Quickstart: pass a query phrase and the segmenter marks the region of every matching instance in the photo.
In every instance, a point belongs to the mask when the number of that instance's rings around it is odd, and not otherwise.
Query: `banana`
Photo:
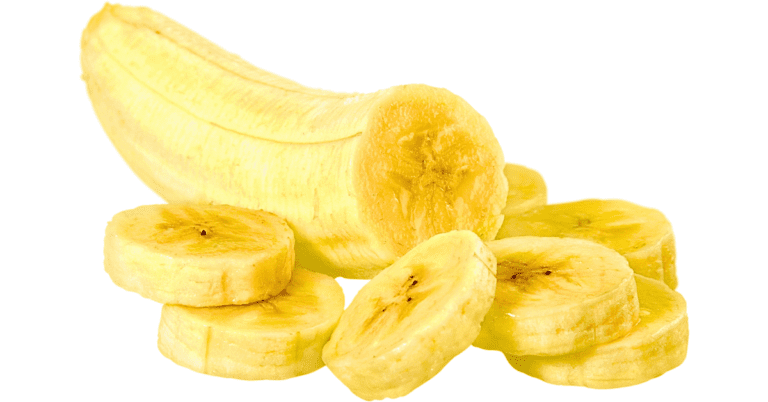
[[[460,229],[472,230],[485,240],[493,239],[501,224],[508,186],[503,173],[504,161],[502,150],[486,120],[465,101],[447,90],[421,85],[398,86],[368,94],[346,94],[308,88],[252,66],[164,16],[148,9],[106,5],[89,23],[81,39],[81,62],[84,80],[95,111],[110,140],[137,176],[167,201],[225,204],[270,211],[286,219],[295,233],[297,261],[303,267],[334,276],[369,279],[419,243],[439,233]]]
[[[504,174],[508,181],[509,189],[506,204],[502,211],[503,216],[517,215],[536,207],[547,204],[547,192],[546,185],[541,174],[532,169],[519,165],[507,163],[504,168]]]
[[[495,300],[484,320],[480,333],[473,346],[518,355],[557,355],[575,352],[626,335],[639,320],[639,306],[634,276],[625,259],[613,250],[589,241],[577,239],[534,237],[514,237],[487,243],[497,260],[497,280]]]
[[[325,275],[297,268],[289,284],[280,294],[264,301],[246,305],[199,308],[167,304],[163,306],[158,334],[158,347],[162,354],[179,365],[201,373],[244,380],[285,379],[309,373],[323,367],[321,356],[322,349],[336,326],[344,308],[344,296],[341,288],[335,280]]]
[[[289,282],[294,263],[294,236],[286,222],[271,213],[223,205],[211,206],[178,204],[144,206],[116,214],[107,226],[104,247],[104,268],[116,285],[161,303],[181,304],[198,307],[234,304],[244,304],[268,298],[281,292]]]
[[[384,270],[361,289],[343,314],[338,326],[323,350],[323,359],[331,371],[356,395],[367,400],[404,396],[434,376],[455,356],[470,346],[480,330],[480,324],[491,305],[496,283],[496,261],[492,253],[474,233],[467,231],[455,231],[437,235],[413,249],[391,266]]]
[[[549,383],[563,385],[577,385],[592,388],[615,388],[635,385],[657,377],[681,364],[686,358],[689,332],[685,301],[681,295],[671,289],[662,282],[636,275],[636,281],[641,311],[639,324],[625,337],[575,354],[547,357],[506,355],[508,361],[515,369]]]
[[[626,258],[634,272],[644,276],[663,281],[674,290],[677,286],[675,242],[671,224],[662,213],[655,209],[647,208],[622,200],[605,200],[589,199],[575,202],[545,205],[515,216],[507,216],[496,238],[499,239],[515,236],[570,237],[593,241],[615,250]]]

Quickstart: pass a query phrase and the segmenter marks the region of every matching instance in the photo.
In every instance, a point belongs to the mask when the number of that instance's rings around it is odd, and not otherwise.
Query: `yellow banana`
[[[118,286],[158,302],[180,304],[198,307],[249,303],[265,299],[282,291],[289,282],[294,264],[294,236],[286,222],[271,213],[223,205],[212,206],[179,204],[144,206],[116,214],[107,226],[104,250],[106,271]]]
[[[325,275],[296,268],[289,286],[278,295],[263,301],[247,305],[198,308],[167,304],[163,306],[158,335],[158,347],[162,354],[178,364],[198,372],[217,376],[249,380],[270,379],[274,380],[290,378],[315,371],[324,365],[321,358],[322,349],[336,326],[344,308],[344,296],[341,288],[335,280]]]
[[[662,282],[636,275],[637,288],[641,311],[639,324],[633,328],[627,336],[574,354],[547,357],[506,355],[509,363],[517,370],[550,383],[562,385],[576,385],[594,388],[614,388],[630,386],[650,380],[682,364],[686,357],[689,331],[685,300],[680,294],[674,291]]]
[[[331,275],[369,279],[416,245],[434,235],[456,229],[474,230],[484,241],[493,239],[501,224],[507,191],[502,151],[487,121],[462,99],[446,90],[420,85],[399,86],[369,94],[343,94],[309,88],[256,68],[166,17],[146,9],[107,5],[88,23],[81,40],[83,77],[97,116],[110,139],[135,173],[166,201],[226,204],[269,211],[286,219],[295,233],[297,262],[304,267]]]
[[[539,206],[545,205],[547,201],[547,192],[546,185],[541,174],[532,169],[519,165],[507,163],[504,168],[504,174],[508,181],[509,189],[506,204],[502,211],[504,216],[517,215]]]
[[[498,234],[497,239],[518,236],[570,237],[593,241],[615,250],[626,258],[634,272],[644,276],[663,281],[674,290],[677,286],[675,242],[671,224],[660,211],[620,200],[590,200],[540,206],[519,215],[507,216]]]
[[[414,248],[394,264],[384,270],[361,289],[343,314],[338,326],[323,351],[323,359],[333,373],[356,395],[367,400],[399,397],[407,394],[437,374],[451,359],[470,346],[480,330],[480,324],[491,305],[496,283],[496,260],[488,248],[474,233],[467,231],[455,231],[435,236]]]
[[[639,320],[639,306],[634,276],[625,259],[613,250],[589,241],[577,239],[537,237],[514,237],[487,243],[497,260],[497,282],[495,300],[484,320],[480,334],[473,344],[478,347],[518,355],[557,355],[575,352],[626,335]]]

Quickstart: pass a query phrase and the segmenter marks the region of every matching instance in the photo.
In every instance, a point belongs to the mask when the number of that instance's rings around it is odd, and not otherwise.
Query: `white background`
[[[602,391],[550,385],[512,370],[500,353],[470,348],[402,401],[453,400],[666,400],[688,396],[765,397],[766,354],[766,171],[764,139],[768,133],[768,15],[765,2],[713,1],[574,2],[519,2],[457,5],[389,2],[381,5],[217,2],[217,6],[147,0],[143,4],[158,10],[258,66],[312,87],[348,92],[368,92],[399,84],[420,83],[447,88],[464,98],[488,119],[501,143],[507,160],[537,169],[547,181],[551,203],[592,198],[619,198],[662,210],[673,224],[677,240],[679,289],[688,301],[690,340],[687,360],[678,368],[650,382],[624,389]],[[2,183],[2,278],[0,336],[3,345],[1,400],[334,400],[357,400],[327,369],[286,381],[247,382],[201,375],[176,365],[159,354],[155,344],[160,305],[112,285],[102,265],[103,230],[115,212],[163,201],[136,178],[112,146],[95,117],[80,76],[79,45],[81,30],[102,5],[100,1],[15,3],[2,9],[2,144],[0,148]],[[349,302],[364,281],[341,280]]]

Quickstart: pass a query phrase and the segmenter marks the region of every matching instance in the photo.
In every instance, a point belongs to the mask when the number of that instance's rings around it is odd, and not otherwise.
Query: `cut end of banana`
[[[409,85],[388,89],[368,123],[357,154],[357,186],[363,196],[362,208],[367,216],[372,217],[372,224],[391,244],[397,255],[402,255],[413,247],[437,234],[455,230],[471,230],[484,240],[493,239],[503,219],[501,213],[508,187],[503,172],[504,161],[500,146],[486,120],[462,99],[446,90],[422,85]]]
[[[625,259],[615,251],[595,243],[578,239],[534,237],[516,237],[489,242],[488,246],[497,258],[497,283],[495,300],[483,323],[481,333],[473,344],[478,347],[518,355],[557,355],[575,352],[626,335],[639,320],[639,306],[634,276]]]
[[[673,289],[677,286],[674,238],[671,224],[662,213],[655,209],[647,208],[622,200],[603,200],[591,199],[574,202],[545,205],[517,215],[507,216],[497,235],[497,239],[520,236],[566,237],[590,240],[615,250],[626,258],[634,272],[653,279],[662,280]]]
[[[504,174],[508,181],[509,189],[506,204],[502,212],[504,216],[517,215],[539,206],[545,205],[547,201],[547,192],[546,185],[541,174],[532,169],[519,165],[507,163],[504,168]]]
[[[657,377],[681,364],[686,359],[688,340],[688,320],[685,301],[681,295],[671,289],[662,282],[635,275],[641,311],[640,321],[625,337],[574,354],[548,357],[507,355],[508,362],[516,369],[531,376],[553,384],[582,386],[592,388],[615,388],[635,385]]]
[[[284,220],[270,213],[223,205],[204,205],[180,204],[176,205],[149,205],[118,213],[107,226],[105,240],[105,270],[118,286],[159,302],[201,307],[232,304],[246,304],[278,294],[289,282],[294,262],[294,235]]]
[[[162,312],[158,338],[158,346],[162,354],[178,364],[201,373],[244,380],[285,379],[309,373],[322,367],[322,348],[328,340],[344,309],[344,296],[341,288],[334,279],[318,273],[297,269],[287,287],[279,295],[263,301],[247,305],[198,308],[175,305],[164,305]]]
[[[419,245],[378,275],[362,288],[343,315],[337,328],[323,351],[323,359],[333,373],[356,395],[367,400],[399,397],[407,394],[437,374],[451,359],[469,346],[479,333],[481,322],[492,302],[495,286],[496,260],[485,244],[474,233],[467,231],[454,231],[449,233],[438,235]]]

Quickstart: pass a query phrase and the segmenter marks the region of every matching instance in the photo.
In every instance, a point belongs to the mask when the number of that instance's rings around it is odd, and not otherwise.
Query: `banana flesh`
[[[517,370],[552,384],[582,386],[592,388],[615,388],[635,385],[657,377],[681,364],[686,359],[688,340],[688,320],[685,301],[681,295],[671,289],[662,282],[636,275],[636,280],[641,311],[640,323],[625,337],[575,354],[549,357],[507,355],[508,362]]]
[[[158,302],[201,307],[234,304],[244,304],[265,299],[278,294],[289,282],[294,264],[294,236],[286,222],[271,213],[223,205],[211,206],[185,204],[144,206],[119,213],[108,223],[105,236],[104,259],[105,270],[118,286]]]
[[[436,236],[416,247],[373,279],[361,289],[343,315],[337,328],[323,351],[323,359],[333,373],[356,395],[367,400],[399,397],[407,394],[434,376],[455,356],[470,346],[480,330],[480,324],[491,305],[496,282],[496,260],[485,244],[473,233],[468,231],[455,231]]]
[[[634,272],[644,276],[663,281],[674,290],[677,286],[675,242],[671,224],[660,211],[620,200],[603,200],[592,199],[574,202],[545,205],[515,216],[507,216],[498,234],[497,239],[518,236],[566,237],[590,240],[615,250],[626,258]]]
[[[297,264],[307,269],[350,278],[371,278],[417,244],[439,233],[457,229],[472,230],[484,240],[493,240],[500,225],[507,189],[502,151],[487,121],[462,99],[446,90],[422,85],[399,86],[368,94],[345,94],[308,88],[260,69],[227,52],[170,19],[148,9],[107,5],[89,23],[80,42],[83,77],[96,114],[110,139],[136,175],[168,202],[227,204],[272,212],[286,219],[295,233]]]
[[[557,355],[575,352],[626,335],[639,320],[639,306],[634,276],[625,259],[615,251],[585,240],[561,238],[527,237],[514,237],[487,243],[497,259],[497,280],[495,300],[484,321],[480,333],[473,346],[516,355]]]
[[[547,204],[547,194],[546,185],[541,174],[532,169],[519,165],[507,163],[504,168],[504,174],[508,181],[509,189],[506,204],[501,213],[506,217],[512,215],[517,215],[539,206]]]
[[[247,305],[198,308],[167,304],[163,306],[158,335],[158,347],[163,355],[178,364],[200,373],[246,380],[285,379],[309,373],[324,366],[321,356],[322,348],[329,338],[339,319],[344,308],[344,296],[341,288],[334,279],[322,274],[296,268],[289,285],[279,295],[263,301]]]

